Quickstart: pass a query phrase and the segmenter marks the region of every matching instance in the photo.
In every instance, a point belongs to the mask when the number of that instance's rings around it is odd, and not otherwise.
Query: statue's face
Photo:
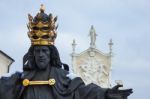
[[[35,61],[37,65],[38,68],[41,69],[46,69],[47,67],[48,65],[49,67],[50,59],[50,51],[48,47],[46,46],[35,46],[34,51]]]

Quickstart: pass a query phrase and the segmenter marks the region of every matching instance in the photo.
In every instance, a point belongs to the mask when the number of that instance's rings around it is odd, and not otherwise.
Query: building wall
[[[1,52],[0,54],[0,76],[1,76],[8,72],[9,65],[12,63],[12,60],[11,60],[3,54]]]

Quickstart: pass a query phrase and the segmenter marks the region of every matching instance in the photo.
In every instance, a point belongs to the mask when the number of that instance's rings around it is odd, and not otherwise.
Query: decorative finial
[[[111,56],[112,54],[112,48],[113,44],[112,39],[110,39],[109,44],[108,42],[110,52],[109,52]]]
[[[72,48],[72,53],[75,53],[75,48],[77,44],[76,45],[75,39],[73,39]]]
[[[40,11],[40,12],[44,12],[45,10],[45,8],[43,4],[41,4]]]

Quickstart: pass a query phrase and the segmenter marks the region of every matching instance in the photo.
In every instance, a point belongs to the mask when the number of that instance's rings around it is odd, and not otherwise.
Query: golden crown
[[[38,13],[37,14],[34,18],[29,14],[28,15],[29,23],[27,25],[29,32],[28,30],[28,35],[31,41],[31,44],[34,45],[53,45],[57,35],[56,29],[57,31],[57,26],[55,26],[55,24],[57,20],[57,16],[55,17],[51,16],[53,15],[51,14],[48,15],[44,13],[44,9],[45,10],[43,5],[41,5],[40,12]]]

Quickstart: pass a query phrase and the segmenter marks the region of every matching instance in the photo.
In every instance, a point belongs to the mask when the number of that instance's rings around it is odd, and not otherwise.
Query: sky
[[[64,63],[71,64],[71,59],[70,55],[72,51],[71,45],[74,38],[77,44],[76,48],[76,52],[79,53],[85,50],[89,47],[90,39],[88,35],[91,25],[94,25],[97,34],[96,45],[97,49],[105,53],[109,52],[108,42],[112,38],[114,44],[113,46],[112,69],[112,84],[116,80],[122,80],[125,88],[133,88],[133,94],[128,99],[148,99],[150,96],[150,80],[148,76],[150,73],[150,55],[148,54],[150,50],[150,44],[149,46],[150,38],[150,4],[150,0],[0,0],[0,49],[6,53],[15,60],[10,69],[10,73],[22,69],[22,59],[23,55],[27,52],[30,45],[30,41],[27,35],[28,30],[26,26],[28,22],[27,14],[30,13],[33,17],[38,12],[41,4],[45,4],[46,12],[47,14],[51,13],[55,16],[58,16],[58,22],[59,26],[57,32],[58,32],[58,36],[55,42],[60,54],[61,59]]]

